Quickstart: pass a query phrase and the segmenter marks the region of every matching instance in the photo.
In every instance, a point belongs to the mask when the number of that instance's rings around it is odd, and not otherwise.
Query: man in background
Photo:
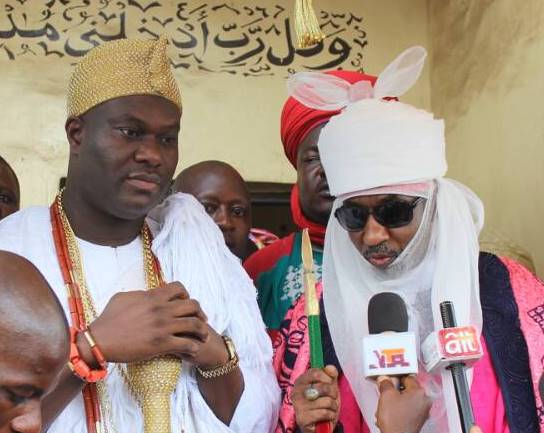
[[[330,193],[325,173],[321,164],[317,143],[322,128],[338,111],[326,111],[311,109],[290,96],[284,105],[281,116],[281,137],[286,157],[297,171],[297,181],[291,193],[291,214],[294,222],[301,230],[295,232],[250,256],[243,265],[257,287],[259,308],[270,333],[274,334],[291,305],[295,302],[303,291],[302,279],[303,274],[301,256],[301,231],[308,227],[312,245],[316,272],[320,279],[325,229],[334,200]],[[343,79],[350,84],[362,81],[375,82],[375,77],[352,71],[332,71],[327,74]]]
[[[195,164],[183,170],[176,179],[173,187],[174,191],[187,193],[193,195],[202,204],[206,211],[222,231],[226,244],[233,254],[243,261],[251,254],[264,246],[269,244],[277,239],[274,235],[261,229],[251,229],[252,219],[250,195],[245,181],[235,168],[224,162],[211,160]]]
[[[5,159],[0,156],[0,220],[19,210],[20,204],[20,187],[18,179],[14,171]]]

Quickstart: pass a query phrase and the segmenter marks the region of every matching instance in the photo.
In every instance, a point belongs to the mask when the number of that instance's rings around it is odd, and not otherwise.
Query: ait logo
[[[440,345],[445,355],[452,357],[476,355],[480,353],[480,345],[477,333],[474,327],[470,326],[465,327],[449,328],[440,329],[439,336]]]
[[[398,367],[409,367],[410,363],[405,359],[405,348],[394,348],[392,349],[374,350],[373,352],[377,359],[377,364],[370,364],[369,367],[370,370],[377,369],[391,368]]]

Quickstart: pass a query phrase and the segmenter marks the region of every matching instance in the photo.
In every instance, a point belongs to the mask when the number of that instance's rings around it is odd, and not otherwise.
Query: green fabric
[[[290,251],[286,250],[279,258],[274,266],[268,270],[261,272],[254,281],[258,291],[258,303],[264,321],[269,330],[274,330],[278,329],[288,310],[303,292],[303,273],[301,253],[301,247],[302,235],[300,231],[294,234],[292,246]],[[316,273],[317,280],[321,280],[321,271],[323,255],[321,249],[314,248],[313,252],[314,260],[314,269]]]

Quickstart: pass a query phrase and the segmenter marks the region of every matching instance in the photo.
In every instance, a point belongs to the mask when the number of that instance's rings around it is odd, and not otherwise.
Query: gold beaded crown
[[[156,95],[164,97],[175,104],[181,109],[182,105],[180,92],[170,66],[170,61],[166,53],[167,40],[164,36],[157,40],[123,39],[108,42],[93,49],[87,53],[76,67],[71,77],[68,88],[67,103],[68,117],[80,116],[92,108],[102,103],[115,98],[132,95]]]

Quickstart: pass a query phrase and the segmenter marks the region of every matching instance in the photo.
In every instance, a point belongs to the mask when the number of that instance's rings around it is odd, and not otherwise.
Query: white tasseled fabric
[[[165,277],[169,281],[179,281],[186,287],[192,298],[197,299],[206,313],[210,324],[216,331],[230,336],[235,343],[246,378],[245,389],[243,399],[250,400],[241,403],[252,406],[251,410],[270,414],[267,421],[272,421],[278,409],[279,393],[274,373],[271,368],[272,348],[256,303],[256,291],[250,278],[241,266],[238,258],[226,247],[222,234],[217,226],[207,214],[202,206],[192,195],[178,193],[169,197],[165,202],[150,213],[148,221],[155,236],[153,249],[161,264]],[[174,405],[174,413],[184,413],[183,419],[193,421],[193,427],[185,426],[187,432],[232,432],[219,421],[212,423],[198,415],[209,411],[198,390],[194,373],[189,375],[187,371],[181,378],[186,385],[180,394],[183,398],[178,398]],[[261,429],[238,431],[267,431],[264,423]],[[249,380],[248,374],[253,376],[253,380]],[[192,417],[189,409],[195,411]],[[242,418],[248,415],[240,414]]]

